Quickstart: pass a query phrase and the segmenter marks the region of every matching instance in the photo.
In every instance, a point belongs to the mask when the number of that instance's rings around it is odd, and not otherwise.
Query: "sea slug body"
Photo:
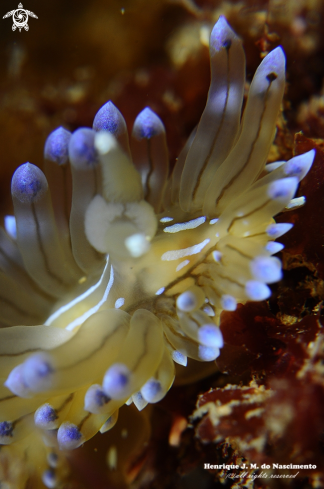
[[[264,170],[274,136],[285,84],[285,56],[280,46],[269,53],[259,66],[252,81],[242,118],[241,114],[245,79],[245,57],[241,41],[221,16],[212,31],[210,39],[211,83],[206,106],[199,123],[170,173],[165,131],[161,119],[147,107],[136,117],[130,143],[124,118],[111,101],[105,104],[96,115],[92,128],[82,128],[72,133],[60,127],[50,134],[45,145],[46,174],[29,162],[17,169],[11,182],[15,216],[8,219],[7,232],[0,230],[1,267],[0,364],[2,379],[0,391],[0,442],[10,452],[23,454],[26,465],[41,471],[40,477],[47,488],[60,485],[60,474],[48,461],[49,445],[53,456],[78,447],[96,434],[113,428],[122,405],[133,403],[140,409],[161,400],[172,386],[175,376],[175,362],[186,366],[188,357],[198,362],[210,362],[218,357],[224,344],[219,325],[221,310],[234,311],[238,302],[266,300],[272,294],[268,285],[281,280],[281,260],[272,256],[284,247],[274,240],[290,230],[291,224],[276,224],[273,217],[292,202],[299,182],[307,173],[314,159],[314,150]],[[72,204],[66,191],[69,171],[72,175]],[[19,487],[24,487],[26,479],[22,478]]]

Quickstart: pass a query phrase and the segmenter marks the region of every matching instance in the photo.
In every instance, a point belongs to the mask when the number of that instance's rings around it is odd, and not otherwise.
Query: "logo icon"
[[[23,5],[20,2],[17,9],[6,13],[3,17],[3,19],[7,18],[11,16],[12,16],[13,21],[12,30],[14,31],[18,28],[20,33],[22,28],[23,28],[27,31],[29,30],[28,21],[28,17],[30,16],[37,19],[39,18],[32,12],[28,10],[23,9]]]

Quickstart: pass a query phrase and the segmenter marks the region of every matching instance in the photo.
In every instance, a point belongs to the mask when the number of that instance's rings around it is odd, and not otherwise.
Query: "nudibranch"
[[[219,323],[221,310],[234,311],[238,302],[266,300],[272,294],[268,285],[281,280],[281,261],[274,255],[284,247],[275,240],[291,228],[291,224],[276,224],[273,217],[285,208],[300,204],[294,197],[298,184],[312,165],[314,150],[286,161],[265,165],[276,130],[276,122],[285,87],[285,57],[281,47],[276,48],[263,59],[252,80],[244,112],[241,118],[245,77],[245,56],[241,42],[222,16],[212,30],[210,40],[211,82],[206,106],[199,123],[181,153],[170,176],[165,130],[162,121],[150,108],[145,108],[135,120],[129,144],[125,119],[111,101],[105,104],[94,117],[93,128],[81,128],[72,133],[60,127],[51,133],[45,144],[46,175],[34,165],[26,163],[18,168],[12,177],[12,194],[15,217],[9,215],[0,234],[1,293],[0,363],[2,379],[0,397],[0,433],[1,453],[20,458],[25,468],[9,474],[0,468],[2,480],[14,478],[13,487],[23,487],[33,471],[38,472],[45,486],[52,488],[60,484],[60,473],[56,468],[60,450],[76,449],[97,433],[111,429],[117,421],[119,407],[133,402],[139,409],[163,399],[175,379],[175,363],[186,365],[188,357],[202,363],[217,359],[223,344]],[[72,193],[69,187],[70,175],[72,179]]]

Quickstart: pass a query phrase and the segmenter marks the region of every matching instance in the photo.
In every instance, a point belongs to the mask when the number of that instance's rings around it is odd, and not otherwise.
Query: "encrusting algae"
[[[12,470],[2,471],[0,480],[16,488],[24,487],[29,478],[39,477],[48,488],[62,485],[66,469],[58,463],[62,451],[76,449],[97,433],[109,431],[117,421],[119,407],[133,402],[139,410],[162,399],[171,387],[175,376],[175,363],[186,365],[188,358],[201,362],[211,362],[219,356],[224,341],[218,322],[222,311],[235,311],[238,302],[266,300],[272,294],[268,285],[281,280],[281,260],[272,256],[284,247],[275,240],[291,229],[292,224],[276,223],[272,217],[288,206],[297,207],[301,201],[293,198],[299,182],[309,170],[315,154],[313,150],[288,160],[265,165],[274,136],[285,84],[285,55],[279,46],[264,58],[253,78],[242,119],[241,114],[245,77],[245,57],[241,42],[221,16],[210,37],[211,83],[206,106],[199,123],[182,151],[170,177],[165,132],[161,119],[147,107],[135,119],[130,145],[124,118],[110,101],[100,109],[94,120],[93,129],[81,128],[71,134],[62,127],[52,132],[45,143],[46,174],[28,162],[17,169],[11,181],[15,218],[7,217],[5,230],[0,233],[1,295],[0,363],[2,382],[0,397],[0,438],[2,463],[7,456]],[[72,202],[69,206],[69,171],[72,175]]]

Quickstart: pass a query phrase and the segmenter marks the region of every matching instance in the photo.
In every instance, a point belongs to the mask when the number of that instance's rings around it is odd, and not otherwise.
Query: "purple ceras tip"
[[[277,86],[281,84],[282,87],[284,83],[285,71],[285,56],[283,51],[280,46],[270,52],[263,60],[259,66],[254,76],[251,86],[255,95],[264,93],[268,91],[273,83]]]
[[[141,392],[143,397],[147,402],[152,403],[158,402],[163,397],[164,393],[161,384],[157,379],[154,378],[150,378],[144,385],[141,389]]]
[[[292,199],[297,189],[298,183],[298,177],[287,177],[289,178],[280,179],[273,181],[269,186],[268,190],[268,194],[271,199],[283,200],[284,201],[288,199]]]
[[[75,167],[79,169],[84,170],[88,169],[94,166],[98,163],[98,156],[94,144],[95,136],[96,132],[91,129],[87,128],[80,128],[73,133],[70,140],[69,145],[69,156],[71,164]]]
[[[211,55],[223,49],[229,50],[232,44],[233,39],[237,38],[236,34],[232,30],[228,24],[224,16],[220,16],[211,33],[210,41],[210,45]]]
[[[59,486],[57,486],[58,479],[57,481],[56,471],[52,468],[50,468],[43,472],[42,476],[42,480],[45,486],[50,489],[53,489]]]
[[[84,402],[84,409],[90,412],[95,413],[100,413],[101,408],[107,404],[111,400],[104,392],[99,384],[95,384],[90,386],[85,395]]]
[[[40,392],[48,390],[52,387],[53,377],[55,371],[53,367],[51,357],[47,353],[43,352],[39,352],[34,354],[27,358],[23,364],[23,379],[25,383],[31,391],[36,392]]]
[[[109,368],[105,374],[103,382],[103,390],[107,396],[113,399],[123,399],[129,397],[130,383],[131,373],[126,365],[120,363],[116,363]]]
[[[62,449],[72,450],[78,447],[83,443],[84,439],[82,434],[76,425],[68,422],[63,422],[58,430],[57,437],[59,448]]]
[[[21,202],[30,204],[38,201],[48,189],[48,184],[45,176],[40,169],[31,163],[27,162],[19,167],[15,172],[12,178],[11,187],[12,196],[16,198]]]
[[[204,345],[199,345],[198,352],[199,358],[203,361],[212,361],[216,359],[220,355],[220,351],[218,347],[212,347]]]
[[[45,159],[52,161],[60,165],[64,165],[68,160],[68,147],[71,136],[71,133],[62,127],[59,127],[50,133],[45,143],[44,151],[44,155]]]
[[[101,107],[95,116],[93,123],[93,128],[95,132],[103,131],[107,131],[117,137],[120,134],[126,132],[126,124],[124,118],[121,113],[115,105],[110,101],[109,101]]]
[[[223,337],[220,329],[215,325],[211,323],[207,323],[200,327],[198,331],[198,340],[200,344],[207,347],[216,348],[222,348],[224,345]]]
[[[313,149],[306,153],[298,155],[290,159],[284,166],[284,173],[289,176],[294,176],[298,177],[299,181],[303,179],[308,172],[314,160],[315,156],[315,150]]]
[[[246,282],[245,289],[248,298],[254,301],[261,301],[265,300],[269,298],[271,294],[271,290],[270,289],[267,285],[262,282],[255,280],[251,280]]]
[[[134,123],[133,130],[133,135],[137,140],[144,139],[149,139],[160,134],[165,132],[164,126],[160,118],[148,107],[147,107],[141,111],[136,118]]]
[[[50,404],[46,403],[38,408],[35,413],[34,417],[35,425],[41,428],[49,430],[58,428],[58,417],[56,411]]]
[[[0,423],[0,439],[4,437],[4,438],[13,437],[13,426],[11,422],[4,421]]]
[[[32,395],[31,391],[25,382],[23,377],[24,369],[24,364],[19,364],[10,372],[8,377],[4,384],[7,388],[11,390],[15,395],[20,397],[27,398],[31,397]]]
[[[281,262],[278,258],[274,257],[262,256],[256,256],[250,263],[250,269],[254,278],[258,281],[266,283],[274,283],[282,279],[282,273]]]
[[[281,236],[287,232],[293,227],[293,223],[273,223],[275,224],[271,224],[266,228],[266,232],[271,239],[275,239]]]

